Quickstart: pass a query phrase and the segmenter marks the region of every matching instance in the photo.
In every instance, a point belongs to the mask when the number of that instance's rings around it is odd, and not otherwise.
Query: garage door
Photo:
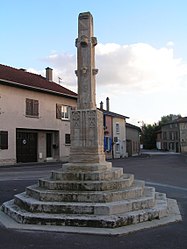
[[[27,132],[17,132],[16,137],[16,146],[17,162],[36,162],[37,160],[37,133]]]

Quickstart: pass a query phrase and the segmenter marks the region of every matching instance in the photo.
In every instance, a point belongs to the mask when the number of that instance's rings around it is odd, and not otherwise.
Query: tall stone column
[[[84,13],[79,14],[78,23],[78,37],[75,42],[75,44],[77,48],[77,70],[75,71],[78,78],[78,99],[77,108],[80,109],[96,109],[96,104],[95,81],[95,75],[97,74],[98,70],[99,69],[95,69],[95,47],[97,44],[97,38],[93,36],[93,19],[92,15],[88,12]]]
[[[78,37],[75,42],[77,49],[77,70],[75,71],[78,79],[78,97],[77,110],[71,112],[71,140],[70,159],[70,163],[101,163],[105,161],[105,157],[103,149],[103,142],[104,138],[103,131],[103,113],[96,109],[96,89],[95,76],[98,71],[95,67],[95,47],[97,44],[97,39],[93,35],[93,16],[88,12],[79,14],[78,22]]]

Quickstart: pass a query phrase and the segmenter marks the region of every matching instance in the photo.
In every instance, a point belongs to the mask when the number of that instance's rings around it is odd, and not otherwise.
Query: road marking
[[[164,184],[159,183],[151,182],[146,181],[146,184],[150,185],[163,187],[170,188],[178,190],[187,191],[187,188],[175,186],[174,185]]]

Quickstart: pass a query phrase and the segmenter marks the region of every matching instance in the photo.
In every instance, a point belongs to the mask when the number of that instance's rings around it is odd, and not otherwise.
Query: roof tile
[[[12,83],[13,84],[17,84],[15,83],[22,85],[26,87],[30,87],[38,89],[45,91],[51,91],[58,94],[69,95],[67,96],[77,97],[77,94],[74,92],[54,82],[49,81],[44,77],[43,76],[28,72],[27,72],[22,69],[18,69],[8,66],[0,64],[0,80],[5,82],[8,81]]]

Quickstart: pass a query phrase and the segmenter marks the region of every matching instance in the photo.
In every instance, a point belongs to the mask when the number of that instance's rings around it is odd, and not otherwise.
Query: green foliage
[[[168,114],[170,115],[162,116],[160,121],[159,122],[159,126],[163,125],[164,124],[168,123],[176,119],[181,118],[181,116],[179,113],[178,115],[172,114]]]
[[[156,148],[156,132],[155,132],[158,126],[155,124],[151,125],[151,124],[146,125],[145,123],[142,127],[141,138],[141,143],[143,144],[143,148],[146,149],[152,149]]]
[[[161,129],[161,127],[162,125],[170,122],[176,119],[181,118],[181,116],[180,114],[176,115],[174,114],[171,114],[163,116],[162,115],[161,120],[156,124],[155,122],[153,125],[149,124],[143,124],[141,128],[141,144],[143,144],[143,148],[146,149],[152,149],[156,148],[156,132]]]

